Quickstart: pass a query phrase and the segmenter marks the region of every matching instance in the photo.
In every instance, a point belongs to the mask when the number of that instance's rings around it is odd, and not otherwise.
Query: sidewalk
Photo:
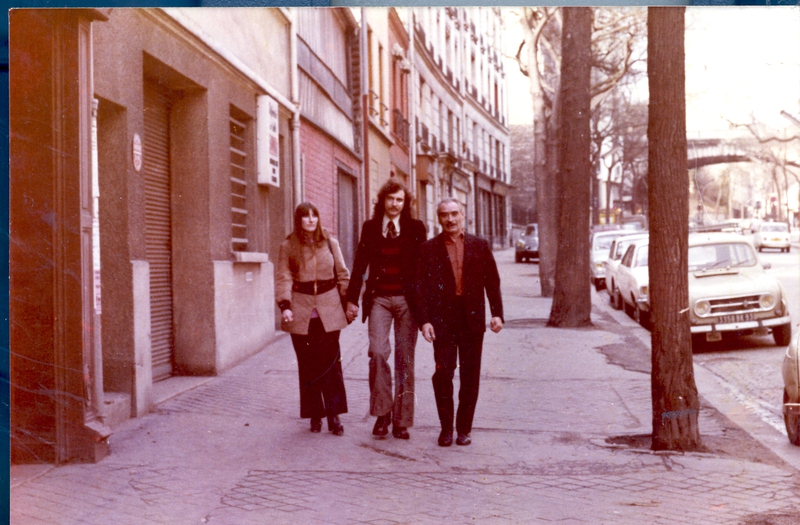
[[[416,368],[417,407],[410,440],[374,440],[370,434],[374,418],[368,416],[368,367],[366,326],[358,321],[342,332],[343,363],[350,412],[342,416],[345,436],[309,433],[307,420],[299,420],[297,373],[290,338],[284,336],[241,365],[159,405],[155,413],[125,422],[111,437],[111,455],[97,464],[50,467],[14,466],[11,471],[11,524],[127,525],[150,524],[352,524],[531,523],[786,524],[800,521],[800,487],[796,470],[746,434],[704,401],[699,421],[708,453],[653,453],[642,445],[651,429],[649,350],[643,331],[629,319],[607,313],[595,295],[594,327],[574,330],[546,328],[551,300],[538,296],[537,265],[514,265],[513,250],[495,252],[503,280],[507,324],[500,334],[486,333],[481,390],[470,447],[440,448],[436,443],[439,429],[430,379],[433,372],[432,346],[419,337]]]

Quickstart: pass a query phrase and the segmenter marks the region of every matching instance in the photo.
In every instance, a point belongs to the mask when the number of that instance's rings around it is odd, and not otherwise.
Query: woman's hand
[[[347,301],[346,304],[346,317],[349,322],[353,322],[356,318],[358,314],[359,308],[358,306],[351,302]]]
[[[282,322],[287,323],[291,323],[293,320],[293,313],[291,309],[287,309],[282,311]]]

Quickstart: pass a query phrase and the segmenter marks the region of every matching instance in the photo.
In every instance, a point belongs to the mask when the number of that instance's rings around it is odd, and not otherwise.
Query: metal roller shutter
[[[170,102],[166,95],[153,86],[146,85],[144,92],[144,126],[143,157],[146,197],[146,252],[150,270],[151,332],[153,381],[158,381],[171,377],[173,370],[173,348],[174,344],[171,257],[170,166],[170,129],[169,124]]]

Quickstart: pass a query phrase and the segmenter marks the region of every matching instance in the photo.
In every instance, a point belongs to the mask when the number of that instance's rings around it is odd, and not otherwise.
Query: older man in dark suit
[[[402,183],[392,177],[379,191],[372,218],[364,223],[355,257],[354,266],[346,297],[348,319],[352,321],[358,314],[358,301],[362,286],[363,273],[369,271],[363,303],[363,319],[369,318],[369,359],[370,414],[377,417],[373,430],[374,437],[383,438],[388,434],[388,426],[392,422],[392,435],[399,439],[410,439],[408,427],[412,426],[415,400],[414,387],[414,355],[418,332],[418,315],[414,293],[415,289],[414,277],[417,249],[427,239],[424,223],[411,217],[411,195]],[[390,333],[394,324],[395,348],[395,391],[392,393],[392,375],[388,360],[391,353]]]
[[[419,246],[417,284],[422,335],[427,341],[433,343],[436,369],[432,379],[441,427],[438,444],[445,447],[452,445],[454,412],[453,379],[457,361],[460,365],[460,383],[458,411],[455,418],[457,435],[456,444],[464,446],[470,444],[473,419],[478,395],[483,338],[486,330],[485,293],[489,302],[491,313],[490,329],[497,334],[503,327],[503,309],[498,270],[488,241],[464,232],[464,214],[459,202],[453,198],[446,198],[437,205],[437,215],[444,232]]]

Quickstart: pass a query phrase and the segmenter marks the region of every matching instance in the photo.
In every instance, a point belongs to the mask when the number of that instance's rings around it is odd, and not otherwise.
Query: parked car
[[[646,216],[639,214],[635,214],[637,215],[623,216],[620,220],[620,224],[622,229],[638,231],[644,231],[648,229],[647,220]]]
[[[752,244],[746,237],[732,233],[690,233],[689,238],[688,262],[689,276],[689,308],[693,342],[708,341],[719,341],[725,332],[733,335],[760,334],[766,335],[771,331],[777,345],[784,346],[789,344],[791,337],[791,323],[786,296],[778,280],[765,272],[765,267],[760,263]]]
[[[622,308],[643,326],[649,326],[649,271],[648,267],[649,251],[649,241],[644,240],[629,245],[616,271],[615,282],[615,304],[620,304]]]
[[[516,244],[515,249],[515,262],[518,263],[533,259],[539,259],[539,249],[538,226],[535,222],[527,225],[525,232],[521,235]]]
[[[760,253],[765,248],[773,248],[788,252],[790,251],[790,237],[787,224],[779,222],[763,222],[757,226],[753,238],[753,242],[756,248]]]
[[[782,374],[784,383],[783,402],[783,415],[787,433],[789,440],[793,445],[800,446],[800,360],[798,353],[800,346],[800,333],[798,333],[791,344],[787,349],[783,362],[782,369]]]
[[[622,308],[622,304],[618,303],[616,297],[616,271],[626,250],[630,245],[642,240],[647,241],[650,235],[646,233],[634,233],[636,234],[625,235],[615,238],[612,242],[607,259],[603,262],[605,277],[605,284],[610,300],[612,307],[618,310]]]
[[[611,244],[615,239],[632,232],[619,229],[607,230],[594,231],[590,236],[590,245],[591,253],[590,257],[591,271],[591,281],[598,292],[605,287],[605,274],[603,262],[608,256]]]

